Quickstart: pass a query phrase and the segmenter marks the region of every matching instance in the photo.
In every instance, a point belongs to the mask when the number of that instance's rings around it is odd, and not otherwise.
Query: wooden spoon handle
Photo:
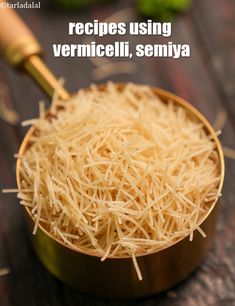
[[[51,71],[48,68],[40,57],[42,49],[32,33],[27,26],[18,15],[15,10],[9,7],[6,0],[0,0],[0,52],[7,62],[16,67],[21,67],[36,80],[36,81],[51,98],[56,91],[59,99],[65,100],[69,99],[70,95],[58,81]]]
[[[27,26],[17,14],[14,9],[10,8],[6,0],[0,0],[0,51],[2,55],[10,64],[14,66],[18,66],[22,65],[25,60],[32,55],[39,55],[42,53],[42,49],[32,33]]]

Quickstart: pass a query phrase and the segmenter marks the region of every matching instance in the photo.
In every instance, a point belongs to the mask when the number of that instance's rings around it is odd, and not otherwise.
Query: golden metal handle
[[[52,97],[55,91],[57,94],[59,99],[65,100],[69,99],[70,95],[65,88],[61,85],[53,74],[48,68],[39,56],[31,55],[33,56],[28,57],[26,61],[24,62],[24,66],[25,70],[29,73],[44,90],[50,97]]]
[[[19,67],[25,69],[36,81],[51,98],[55,90],[57,93],[59,98],[65,100],[69,98],[69,93],[61,85],[56,78],[44,63],[40,57],[42,53],[42,48],[32,33],[27,26],[21,19],[14,10],[9,7],[7,1],[3,0],[0,0],[0,52],[9,64],[15,67]]]

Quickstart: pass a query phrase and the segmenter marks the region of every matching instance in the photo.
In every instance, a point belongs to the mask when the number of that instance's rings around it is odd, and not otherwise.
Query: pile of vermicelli
[[[39,224],[61,241],[72,248],[100,256],[101,260],[114,256],[132,256],[140,280],[141,278],[135,256],[162,249],[182,237],[189,235],[192,241],[193,230],[198,230],[204,236],[206,235],[198,225],[206,214],[213,200],[219,197],[218,190],[219,176],[218,155],[215,149],[215,143],[209,138],[200,122],[188,115],[187,111],[171,102],[163,103],[153,92],[150,87],[129,84],[120,92],[113,83],[108,83],[106,91],[100,91],[95,85],[88,91],[80,91],[77,96],[67,102],[54,101],[49,116],[45,116],[44,109],[41,104],[40,118],[26,122],[34,125],[37,131],[31,140],[31,145],[21,159],[21,183],[19,195],[22,204],[29,207],[35,220],[34,234]]]

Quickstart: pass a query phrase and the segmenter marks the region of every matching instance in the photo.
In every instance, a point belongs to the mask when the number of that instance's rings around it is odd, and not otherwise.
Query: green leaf
[[[173,19],[174,15],[178,12],[187,10],[191,5],[192,4],[192,0],[138,0],[137,4],[139,12],[143,15],[148,17],[152,17],[154,19],[166,20],[170,20]]]

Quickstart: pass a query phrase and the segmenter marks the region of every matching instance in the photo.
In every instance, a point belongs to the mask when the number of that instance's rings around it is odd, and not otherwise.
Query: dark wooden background
[[[151,306],[155,305],[196,306],[235,306],[235,161],[226,159],[226,176],[222,199],[219,203],[220,212],[213,247],[203,265],[186,281],[167,292],[144,299],[132,301],[117,301],[94,298],[76,291],[66,286],[49,274],[36,258],[28,239],[21,208],[15,195],[0,195],[0,268],[10,268],[9,274],[0,277],[0,306],[54,306],[97,305],[101,306],[112,305],[136,305]],[[173,25],[172,41],[176,43],[189,43],[191,47],[191,58],[175,60],[171,59],[133,59],[136,65],[136,72],[132,74],[122,74],[110,78],[114,81],[130,81],[149,84],[170,90],[194,104],[212,123],[220,111],[225,109],[228,115],[221,138],[223,145],[235,149],[235,0],[195,0],[192,8],[188,13],[178,17]],[[95,82],[92,77],[93,64],[87,59],[65,59],[53,58],[52,43],[69,41],[67,34],[69,21],[86,21],[97,18],[102,20],[122,8],[133,7],[134,1],[121,0],[106,6],[97,6],[81,12],[66,13],[57,11],[50,7],[49,1],[41,1],[41,10],[25,9],[19,11],[41,42],[45,51],[45,56],[49,65],[58,76],[64,76],[67,81],[67,87],[71,92]],[[37,101],[46,98],[27,76],[16,73],[0,61],[0,98],[13,107],[18,113],[21,120],[37,116]],[[15,160],[12,156],[18,149],[25,131],[19,125],[11,126],[0,119],[0,188],[15,187]],[[160,38],[146,37],[127,37],[133,47],[137,43],[158,43]],[[80,43],[82,39],[74,36],[71,41]],[[112,38],[106,38],[106,42],[113,42]],[[99,82],[104,82],[108,79],[100,79]]]

